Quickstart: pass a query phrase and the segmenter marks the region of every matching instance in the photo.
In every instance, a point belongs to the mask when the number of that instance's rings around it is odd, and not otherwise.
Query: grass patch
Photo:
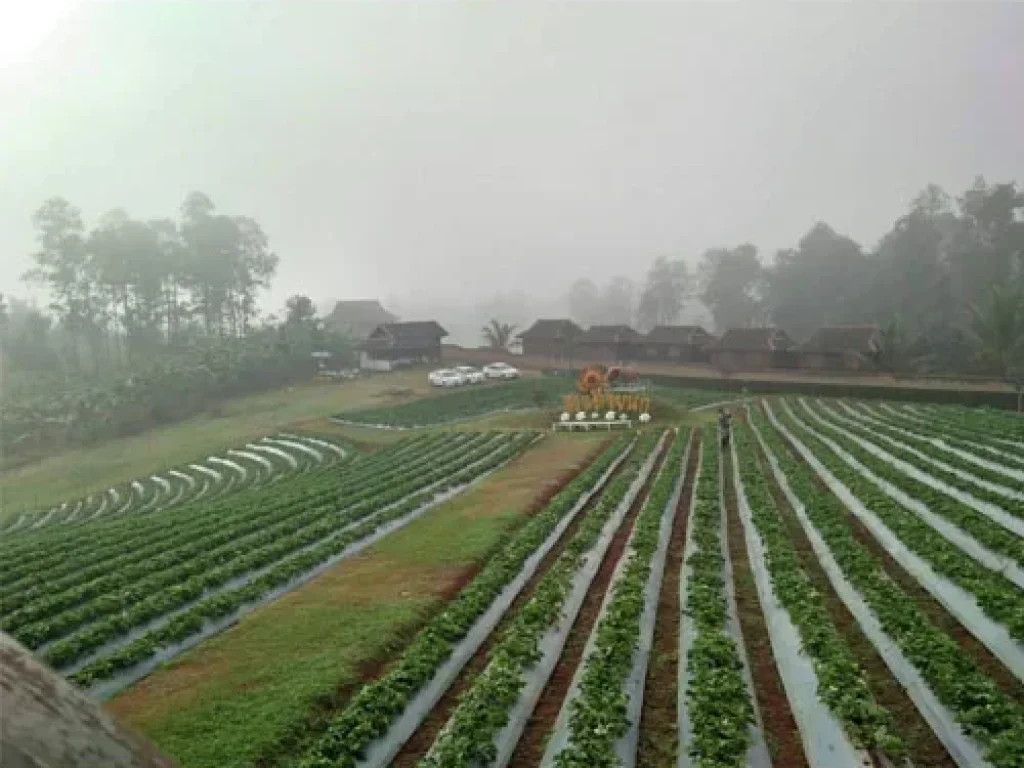
[[[300,731],[318,706],[351,692],[366,665],[392,656],[421,624],[446,601],[501,539],[568,470],[583,464],[600,443],[558,435],[548,437],[487,480],[388,537],[359,556],[343,562],[310,583],[246,618],[232,629],[192,650],[109,703],[112,711],[143,732],[188,768],[242,768],[272,748],[286,735]]]

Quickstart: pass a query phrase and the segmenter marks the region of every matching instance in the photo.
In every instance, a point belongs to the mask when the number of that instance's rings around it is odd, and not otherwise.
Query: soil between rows
[[[313,703],[306,718],[281,736],[272,746],[253,762],[254,768],[277,768],[294,764],[296,755],[302,754],[327,728],[332,718],[340,712],[363,686],[384,675],[405,649],[434,616],[445,610],[447,606],[476,576],[501,545],[500,541],[495,548],[469,567],[465,568],[447,585],[432,611],[426,612],[416,624],[407,627],[388,642],[374,658],[368,659],[359,666],[355,679],[342,684],[329,696],[323,697]],[[611,443],[610,439],[599,443],[585,459],[548,483],[519,519],[515,528],[509,531],[510,536],[542,509],[566,486],[589,467],[592,463]]]
[[[738,516],[736,493],[733,477],[731,451],[723,450],[721,460],[722,470],[725,474],[726,537],[732,568],[738,616],[749,663],[766,743],[774,763],[789,768],[807,768],[808,764],[803,751],[802,740],[778,672],[756,586],[749,562],[742,526]]]
[[[459,675],[391,762],[392,768],[410,768],[416,765],[427,753],[441,730],[454,711],[462,695],[475,678],[483,671],[490,659],[491,651],[522,606],[531,598],[539,583],[564,551],[587,515],[594,507],[609,483],[623,471],[624,461],[596,491],[591,498],[540,563],[534,574],[527,582],[502,619],[462,670]]]
[[[980,669],[997,684],[1001,691],[1020,705],[1024,705],[1024,684],[953,616],[925,590],[915,577],[902,568],[854,514],[841,505],[855,538],[875,556],[885,571],[917,605],[936,626],[955,640],[967,656],[977,663]],[[816,486],[830,494],[830,490],[821,478],[813,471],[795,448],[783,435],[779,433],[791,456],[807,467]]]
[[[511,757],[510,764],[516,768],[540,765],[546,746],[583,654],[587,642],[597,620],[604,597],[616,567],[624,552],[636,519],[664,462],[668,449],[667,441],[657,458],[651,471],[611,541],[567,638],[557,663],[531,715]]]
[[[640,725],[637,764],[641,768],[662,768],[675,765],[678,746],[678,716],[677,699],[679,631],[682,612],[679,596],[680,578],[694,482],[699,455],[701,432],[698,428],[691,437],[690,452],[681,493],[675,514],[658,601],[651,656],[648,663]]]
[[[755,448],[760,466],[803,569],[822,598],[830,619],[849,647],[854,658],[864,671],[874,698],[892,714],[900,736],[904,740],[917,768],[955,768],[956,764],[933,732],[901,685],[892,675],[887,665],[833,588],[792,508],[771,472],[767,459],[759,444],[755,442]]]

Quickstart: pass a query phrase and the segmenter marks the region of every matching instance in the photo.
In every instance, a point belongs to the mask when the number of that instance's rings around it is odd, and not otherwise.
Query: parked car
[[[470,366],[458,366],[453,369],[462,375],[468,384],[474,384],[483,383],[485,380],[485,376],[483,372]]]
[[[440,386],[445,387],[452,387],[461,386],[467,383],[465,377],[457,370],[448,369],[441,371],[440,382]]]
[[[446,373],[446,369],[440,369],[428,373],[428,381],[431,385],[436,386],[441,386],[441,380],[442,376]]]
[[[483,374],[489,379],[515,379],[520,377],[520,371],[517,369],[503,362],[496,362],[483,367]]]

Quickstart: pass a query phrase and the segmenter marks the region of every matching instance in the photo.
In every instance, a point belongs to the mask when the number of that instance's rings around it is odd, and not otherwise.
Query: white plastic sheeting
[[[270,445],[249,443],[246,448],[253,451],[262,452],[273,455],[284,460],[292,469],[298,469],[298,462],[293,455],[276,447]]]
[[[688,600],[689,584],[693,574],[689,561],[697,548],[693,534],[697,493],[704,458],[702,446],[690,502],[690,516],[687,527],[679,585],[680,623],[677,696],[679,744],[677,759],[677,768],[691,768],[692,762],[688,752],[693,740],[692,718],[690,714],[688,690],[690,686],[689,652],[699,636],[695,624],[685,613]],[[741,635],[736,631],[738,627],[732,590],[731,564],[725,560],[723,578],[728,586],[727,601],[729,612],[729,630],[733,635],[743,666],[743,676],[754,713],[754,722],[751,726],[751,745],[743,763],[747,768],[771,768],[770,754],[765,743],[761,717],[756,698]],[[720,457],[719,472],[720,539],[723,557],[728,558],[723,478],[723,457]]]
[[[626,735],[616,743],[616,755],[621,766],[631,768],[635,765],[639,723],[648,658],[651,650],[657,605],[665,559],[675,513],[685,476],[685,471],[678,480],[673,494],[662,513],[659,534],[659,546],[652,558],[650,571],[644,595],[644,610],[640,619],[640,636],[633,657],[633,667],[623,687],[627,697],[627,719],[630,725]],[[541,765],[552,765],[557,755],[568,746],[571,734],[570,725],[573,702],[579,698],[581,681],[588,662],[595,650],[598,630],[606,616],[615,594],[615,587],[623,577],[627,565],[635,556],[634,541],[636,533],[636,527],[630,534],[628,543],[616,566],[606,591],[598,616],[589,636],[584,651],[558,715],[551,737],[548,741]],[[687,451],[682,466],[686,467]]]
[[[548,537],[526,561],[521,571],[502,591],[487,610],[474,624],[427,684],[409,700],[402,715],[394,722],[386,735],[368,745],[360,767],[381,766],[389,764],[420,725],[504,616],[509,607],[535,573],[543,559],[561,538],[567,528],[590,501],[601,490],[632,448],[632,443],[620,455],[590,490],[583,494],[574,506],[560,521]]]
[[[742,524],[749,560],[766,624],[775,662],[802,740],[805,755],[811,768],[833,768],[837,765],[855,767],[873,768],[873,761],[863,749],[855,747],[832,712],[818,697],[819,682],[813,660],[802,651],[803,643],[800,633],[776,595],[766,563],[765,547],[755,524],[740,472],[735,443],[731,443],[733,463],[733,479],[736,487],[739,516]]]
[[[243,481],[247,476],[247,471],[244,467],[233,461],[216,456],[210,456],[205,460],[208,462],[228,469],[234,471]]]
[[[989,618],[977,604],[976,598],[934,570],[929,563],[908,548],[897,536],[821,463],[814,453],[784,426],[777,422],[770,408],[766,404],[766,410],[782,434],[790,441],[805,460],[829,488],[887,550],[890,555],[907,571],[969,631],[1012,671],[1019,678],[1024,679],[1024,648],[1013,639],[1006,628]]]
[[[511,708],[506,726],[495,735],[496,760],[491,765],[502,768],[508,764],[537,702],[559,658],[570,631],[610,544],[653,466],[664,445],[664,436],[644,464],[638,476],[604,526],[596,543],[584,557],[582,564],[573,579],[572,585],[564,602],[562,618],[544,634],[539,643],[540,660],[525,675],[525,682],[516,704]],[[449,721],[442,734],[448,729]]]
[[[994,472],[1005,475],[1009,479],[1024,483],[1024,469],[1017,469],[977,455],[946,443],[943,439],[927,434],[918,434],[897,425],[891,425],[895,429],[900,429],[906,433],[927,441],[940,449],[957,456],[967,461]],[[911,419],[922,423],[922,428],[929,432],[934,431],[934,424],[918,419]],[[889,406],[883,404],[883,408],[895,415],[910,418],[905,415],[895,411]]]
[[[904,688],[918,710],[956,763],[961,768],[993,768],[984,758],[979,746],[965,734],[948,708],[940,702],[917,670],[905,657],[899,647],[885,632],[869,606],[846,578],[827,545],[807,515],[806,509],[792,489],[778,462],[755,425],[753,431],[768,458],[772,472],[791,506],[833,588],[857,622],[861,630],[878,652],[896,679]],[[785,434],[770,409],[766,407],[770,421]]]
[[[263,437],[263,443],[291,449],[311,456],[318,464],[324,462],[324,456],[318,451],[310,446],[300,442],[277,438]]]
[[[942,461],[886,434],[880,433],[872,433],[874,439],[878,439],[909,452],[926,463],[939,468],[978,486],[1011,499],[1024,500],[1024,491],[1019,491],[977,476],[965,470]],[[822,403],[822,407],[831,418],[843,424],[857,426],[863,429],[870,429],[870,425],[883,426],[913,439],[924,440],[924,437],[892,425],[861,412],[855,410],[845,403],[841,404],[846,414],[840,413]],[[975,499],[976,504],[991,504]],[[974,498],[961,491],[965,497]]]
[[[892,499],[924,520],[945,538],[984,566],[1000,573],[1024,590],[1024,572],[1015,561],[1008,557],[990,550],[954,523],[931,511],[925,503],[911,496],[885,479],[878,476],[826,435],[819,432],[798,417],[786,403],[785,408],[794,419],[836,453],[839,458],[879,488]],[[841,430],[838,430],[870,452],[899,467],[905,463],[890,456],[879,449],[871,450],[871,444]],[[813,411],[803,404],[805,411],[818,421],[828,424]]]
[[[315,567],[298,575],[285,584],[267,593],[257,600],[243,605],[230,614],[214,621],[206,621],[202,631],[172,646],[162,647],[155,656],[125,671],[113,679],[98,682],[86,690],[89,694],[102,700],[109,698],[148,674],[154,669],[192,647],[232,626],[241,618],[306,583],[344,560],[361,552],[387,536],[421,517],[429,511],[482,482],[517,456],[522,455],[520,451],[501,464],[481,474],[466,484],[447,490],[400,518],[387,522],[369,535],[351,544],[342,551]],[[107,645],[91,654],[87,659],[80,660],[62,673],[69,674],[102,656],[111,653],[189,609],[198,602],[226,589],[240,587],[287,559],[287,557],[261,569],[247,573],[224,586],[206,593],[197,600],[142,627],[136,628],[127,636]]]
[[[210,478],[216,483],[218,484],[222,482],[223,478],[221,474],[215,470],[200,464],[190,464],[188,468],[205,475]]]

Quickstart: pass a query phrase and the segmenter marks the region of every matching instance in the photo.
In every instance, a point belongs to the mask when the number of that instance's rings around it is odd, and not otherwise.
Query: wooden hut
[[[379,325],[360,346],[360,366],[365,369],[386,371],[407,365],[418,363],[436,363],[441,361],[441,339],[449,334],[435,321],[419,321],[415,322],[388,323]]]
[[[665,361],[685,363],[708,362],[710,353],[708,347],[716,340],[703,327],[695,325],[681,325],[677,326],[661,325],[655,327],[644,336],[642,359],[653,361]]]

